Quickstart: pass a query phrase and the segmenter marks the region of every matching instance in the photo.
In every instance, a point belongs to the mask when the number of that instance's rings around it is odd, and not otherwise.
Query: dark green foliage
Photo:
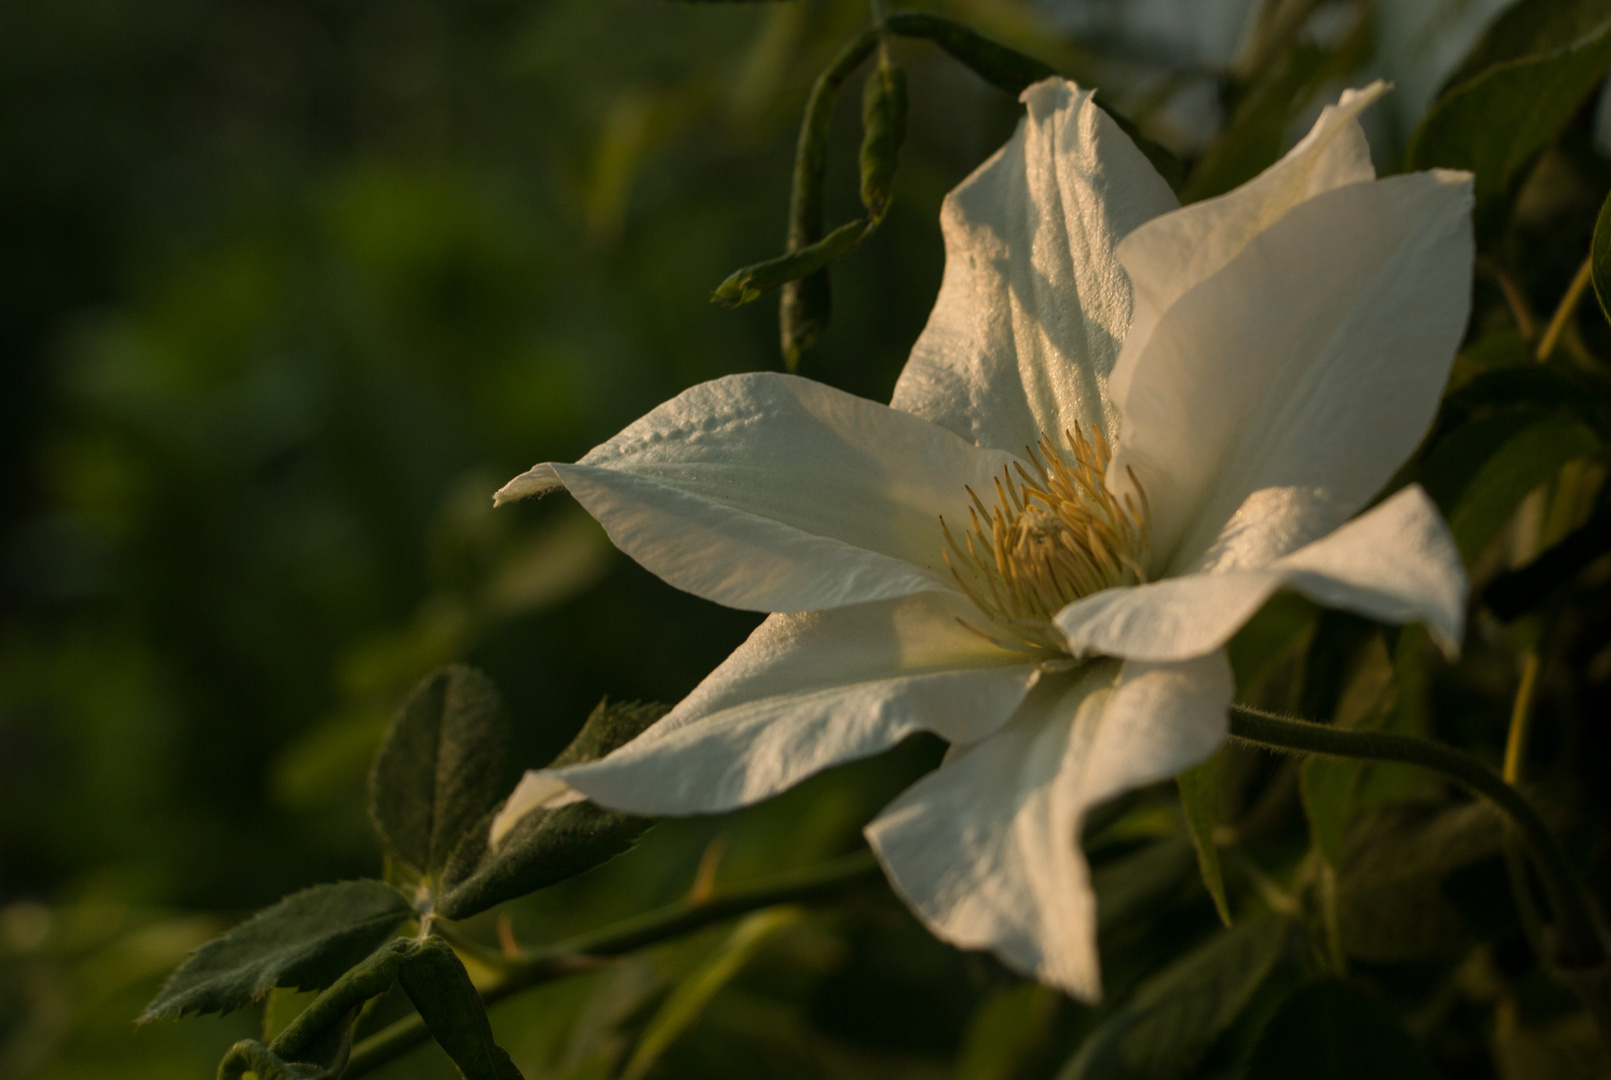
[[[1607,319],[1611,321],[1611,195],[1607,196],[1598,217],[1592,240],[1591,255],[1592,262],[1591,269],[1593,287],[1602,310]]]
[[[492,852],[487,850],[486,839],[490,816],[468,835],[447,874],[448,891],[437,903],[438,914],[459,920],[502,902],[573,877],[629,849],[651,824],[650,820],[601,808],[588,801],[550,810],[532,811],[515,824]],[[569,746],[550,765],[556,768],[599,758],[635,737],[667,711],[663,705],[600,702]]]
[[[453,950],[437,937],[423,941],[402,966],[399,980],[433,1037],[453,1061],[464,1080],[520,1080],[521,1074],[504,1050],[496,1045],[482,1000]]]
[[[654,702],[610,702],[606,698],[593,709],[569,744],[550,762],[550,767],[560,768],[601,758],[635,738],[669,711],[669,706]]]
[[[1481,551],[1502,527],[1524,497],[1557,472],[1564,463],[1596,453],[1601,443],[1595,433],[1583,424],[1539,415],[1534,412],[1510,411],[1478,419],[1459,428],[1437,443],[1421,467],[1421,481],[1443,510],[1462,553],[1469,560]]]
[[[1445,84],[1449,89],[1456,88],[1498,64],[1570,48],[1595,36],[1611,23],[1611,13],[1602,0],[1520,0],[1497,18]]]
[[[1187,1076],[1218,1038],[1234,1022],[1281,957],[1290,930],[1286,921],[1271,914],[1245,920],[1222,932],[1145,983],[1094,1032],[1059,1076],[1059,1080],[1171,1080]]]
[[[1245,1074],[1245,1080],[1361,1080],[1436,1080],[1438,1074],[1423,1051],[1382,1003],[1361,991],[1337,980],[1324,980],[1300,987],[1282,1005],[1261,1034]]]
[[[391,886],[375,881],[355,881],[313,887],[288,897],[195,951],[172,975],[141,1017],[141,1022],[191,1013],[228,1012],[262,999],[273,986],[320,990],[329,986],[394,933],[414,912],[409,900]]]
[[[452,665],[435,673],[417,685],[394,720],[375,759],[369,782],[371,818],[390,851],[427,876],[439,875],[462,838],[498,800],[510,733],[497,691],[483,675],[463,665]]]
[[[1351,833],[1338,888],[1338,920],[1344,949],[1352,957],[1375,964],[1454,956],[1469,941],[1471,932],[1446,885],[1455,873],[1499,853],[1502,830],[1498,813],[1486,803],[1476,802],[1439,811],[1407,803],[1362,816]]]
[[[395,940],[382,946],[347,973],[306,1008],[267,1047],[255,1040],[244,1040],[234,1045],[219,1066],[219,1080],[231,1080],[245,1070],[255,1071],[260,1080],[324,1080],[342,1075],[351,1053],[353,1025],[362,1004],[387,992],[404,964],[419,946],[413,940]]]
[[[1218,821],[1219,787],[1219,757],[1215,756],[1202,764],[1179,775],[1177,781],[1182,809],[1197,857],[1201,876],[1222,921],[1229,927],[1232,921],[1214,832]]]
[[[1414,170],[1442,166],[1475,172],[1478,203],[1489,202],[1510,192],[1527,164],[1557,136],[1611,64],[1611,19],[1607,19],[1591,34],[1568,47],[1500,62],[1455,88],[1438,101],[1414,133],[1407,148],[1407,164]]]

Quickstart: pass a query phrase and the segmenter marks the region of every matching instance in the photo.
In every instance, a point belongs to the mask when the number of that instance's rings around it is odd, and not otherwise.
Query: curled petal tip
[[[493,498],[494,506],[497,507],[535,495],[543,495],[562,486],[561,482],[552,465],[548,463],[542,463],[512,479],[495,492]]]

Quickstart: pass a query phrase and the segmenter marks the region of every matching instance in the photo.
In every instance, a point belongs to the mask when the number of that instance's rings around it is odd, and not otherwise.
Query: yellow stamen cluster
[[[1103,484],[1111,451],[1101,436],[1089,441],[1078,427],[1065,435],[1069,452],[1063,453],[1047,435],[1025,451],[1030,467],[1018,462],[995,480],[995,506],[989,509],[970,486],[970,525],[960,544],[942,517],[941,523],[947,546],[946,561],[959,585],[989,619],[995,632],[988,632],[963,621],[963,626],[1005,648],[1038,654],[1067,652],[1062,636],[1052,624],[1052,618],[1072,601],[1111,587],[1145,582],[1148,510],[1143,492],[1138,506],[1127,494],[1121,502]]]

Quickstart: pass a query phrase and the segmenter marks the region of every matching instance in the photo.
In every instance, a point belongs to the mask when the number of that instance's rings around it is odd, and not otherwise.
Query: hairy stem
[[[1563,850],[1529,801],[1491,769],[1463,753],[1428,740],[1392,733],[1351,730],[1278,717],[1242,706],[1231,707],[1230,732],[1236,738],[1267,747],[1337,757],[1407,763],[1430,769],[1491,800],[1507,814],[1527,845],[1537,867],[1555,917],[1552,960],[1564,969],[1597,969],[1607,964],[1606,948],[1584,892]]]
[[[879,876],[879,867],[871,852],[864,851],[803,870],[786,872],[752,884],[719,890],[700,902],[684,900],[560,943],[506,957],[478,947],[470,951],[478,959],[485,957],[499,969],[499,976],[480,991],[487,1006],[528,988],[595,966],[600,960],[623,955],[745,913],[782,904],[822,899],[840,893],[844,888]],[[344,1078],[358,1077],[398,1057],[430,1038],[418,1015],[397,1022],[360,1042],[354,1049]],[[458,943],[463,937],[454,932],[448,939]]]

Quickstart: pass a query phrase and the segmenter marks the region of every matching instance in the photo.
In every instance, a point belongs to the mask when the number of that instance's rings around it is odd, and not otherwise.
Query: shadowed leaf
[[[1324,980],[1298,988],[1281,1006],[1260,1037],[1245,1074],[1245,1080],[1283,1080],[1300,1076],[1310,1080],[1436,1080],[1438,1075],[1426,1055],[1383,1004],[1359,990],[1336,980]]]
[[[496,690],[485,676],[460,664],[441,669],[417,685],[394,720],[375,759],[369,780],[371,818],[391,851],[426,875],[438,875],[467,831],[476,826],[498,798],[510,731]]]
[[[1274,967],[1285,946],[1288,924],[1278,916],[1267,915],[1240,923],[1224,931],[1143,984],[1132,999],[1111,1013],[1059,1075],[1058,1080],[1173,1080],[1187,1076],[1223,1032],[1232,1025]]]
[[[171,976],[141,1017],[141,1022],[188,1013],[228,1012],[262,999],[275,986],[314,990],[328,987],[394,933],[415,912],[407,898],[385,883],[365,880],[318,886],[290,896],[193,952]]]
[[[438,914],[459,920],[502,902],[573,877],[629,849],[653,822],[648,819],[604,809],[590,802],[579,802],[551,810],[533,810],[513,825],[494,850],[488,850],[487,839],[493,814],[488,814],[464,840],[446,874],[447,894],[437,903]],[[550,765],[558,768],[599,758],[635,737],[667,711],[665,705],[600,702],[570,745]]]

